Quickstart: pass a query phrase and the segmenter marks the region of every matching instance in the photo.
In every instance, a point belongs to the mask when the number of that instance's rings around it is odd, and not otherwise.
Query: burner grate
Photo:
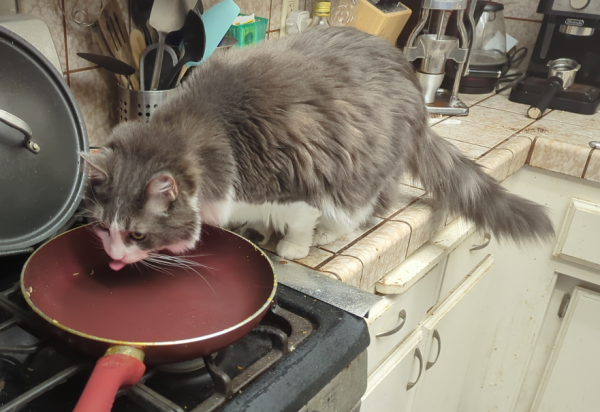
[[[177,365],[163,365],[150,368],[138,385],[130,389],[119,391],[113,411],[206,412],[218,410],[231,398],[240,393],[252,382],[291,351],[295,350],[314,330],[310,321],[279,306],[275,303],[260,324],[248,335],[215,356],[211,356]],[[0,336],[23,329],[35,339],[34,343],[4,344],[0,338],[0,369],[3,362],[11,362],[21,375],[26,374],[18,396],[4,401],[0,390],[0,412],[10,411],[67,410],[74,406],[92,370],[94,360],[73,354],[71,350],[57,352],[63,345],[51,338],[46,325],[26,305],[17,284],[0,294]],[[185,386],[187,380],[193,389],[182,396],[176,388]],[[60,407],[52,408],[46,406],[66,397],[65,393],[70,394]],[[0,381],[0,388],[7,383],[3,379],[19,381],[10,377],[2,377]],[[245,347],[252,347],[255,353],[249,356]],[[176,389],[169,392],[168,386]],[[235,346],[244,347],[238,350]]]

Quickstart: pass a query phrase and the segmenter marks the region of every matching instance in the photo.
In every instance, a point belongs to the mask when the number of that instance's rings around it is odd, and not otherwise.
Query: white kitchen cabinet
[[[442,275],[440,265],[436,265],[411,288],[403,294],[387,295],[370,311],[367,321],[371,344],[368,348],[368,375],[372,373],[407,335],[413,331],[417,325],[425,319],[427,312],[435,303],[436,287],[439,283],[439,279]]]
[[[600,293],[577,287],[572,296],[546,369],[531,412],[563,412],[567,411],[588,412],[597,412],[600,404],[599,378],[600,364],[600,352],[597,347],[600,340]]]
[[[367,381],[367,388],[361,402],[361,412],[409,412],[416,387],[418,386],[424,370],[423,358],[419,344],[423,337],[422,329],[418,328],[403,341],[392,353],[369,377]]]
[[[416,396],[412,410],[414,412],[456,412],[459,401],[462,386],[469,362],[480,319],[481,306],[486,295],[487,280],[486,275],[493,266],[494,258],[489,254],[475,267],[447,298],[438,305],[422,325],[425,336],[424,353],[425,370],[416,388]]]

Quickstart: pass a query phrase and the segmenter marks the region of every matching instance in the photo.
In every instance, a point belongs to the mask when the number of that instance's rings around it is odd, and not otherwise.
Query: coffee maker
[[[600,0],[541,0],[537,9],[538,13],[543,13],[544,17],[524,80],[512,88],[509,100],[517,102],[540,106],[542,114],[545,107],[582,114],[592,114],[597,112],[600,101]],[[549,89],[556,79],[551,69],[554,61],[571,61],[579,66],[576,72],[573,85],[557,87],[557,91],[551,93]]]
[[[467,31],[463,21],[468,6],[468,21],[473,33],[474,23],[473,16],[476,0],[431,0],[422,0],[421,15],[418,23],[414,28],[407,41],[404,52],[409,62],[421,59],[420,67],[417,68],[417,76],[421,85],[423,95],[429,113],[435,114],[458,115],[468,115],[468,106],[458,98],[460,78],[469,72],[469,41]],[[454,60],[457,64],[457,75],[450,90],[439,89],[445,76],[445,69],[447,60]],[[445,34],[448,21],[454,14],[458,28],[458,36],[450,36]],[[433,21],[435,25],[435,33],[429,35],[433,30],[422,31],[427,24],[431,25]],[[471,43],[475,43],[475,34],[471,39]]]

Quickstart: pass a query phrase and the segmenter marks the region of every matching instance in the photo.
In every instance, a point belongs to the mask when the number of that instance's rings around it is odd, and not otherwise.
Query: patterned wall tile
[[[93,38],[92,33],[92,29],[88,27],[81,27],[79,24],[66,18],[67,47],[70,71],[81,69],[94,66],[94,64],[77,56],[77,53],[83,52],[87,53],[102,54],[101,50]],[[65,0],[65,12],[69,14],[76,13],[77,19],[90,23],[96,20],[100,14],[100,2],[93,0]]]
[[[541,22],[533,22],[509,19],[505,19],[506,32],[518,40],[517,48],[525,47],[529,50],[526,57],[520,64],[512,68],[521,71],[525,71],[529,62],[537,36],[541,26]]]
[[[541,137],[536,140],[531,158],[529,164],[531,166],[537,167],[576,177],[582,177],[583,171],[589,155],[591,148],[580,147],[570,144],[548,139],[549,138]]]
[[[84,118],[91,146],[100,146],[105,144],[106,138],[116,123],[115,112],[117,93],[116,79],[112,74],[100,69],[93,69],[70,74],[71,88],[81,110]]]
[[[536,20],[541,22],[543,18],[543,15],[536,12],[539,1],[535,0],[499,0],[498,2],[504,4],[504,16],[517,18],[524,19]]]
[[[240,12],[246,14],[251,14],[253,13],[257,16],[263,17],[269,19],[270,16],[271,0],[236,0],[235,2],[240,8]]]
[[[269,40],[275,40],[279,39],[280,35],[280,31],[274,31],[276,32],[272,32],[268,33],[267,38]]]
[[[64,73],[68,70],[66,58],[66,48],[63,21],[63,16],[59,8],[58,3],[60,0],[55,1],[43,0],[19,0],[19,12],[33,15],[43,20],[47,25],[56,48],[61,66]]]
[[[283,0],[271,0],[271,5],[269,25],[268,30],[271,31],[275,30],[279,30],[281,25],[281,19]]]

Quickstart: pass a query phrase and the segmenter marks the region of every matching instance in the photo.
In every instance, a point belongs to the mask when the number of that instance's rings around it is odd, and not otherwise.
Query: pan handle
[[[536,104],[533,105],[528,109],[527,114],[530,118],[537,119],[541,118],[543,114],[548,107],[554,97],[558,92],[562,90],[563,86],[563,80],[558,77],[551,77],[548,79],[550,83],[544,90]]]
[[[145,371],[145,366],[143,362],[144,354],[141,350],[135,348],[124,346],[115,346],[108,349],[104,356],[99,359],[73,412],[110,412],[117,392],[122,387],[135,386],[142,377]]]
[[[19,131],[25,135],[24,146],[32,152],[37,154],[40,150],[39,145],[31,140],[32,138],[32,131],[29,125],[24,121],[20,118],[4,110],[0,110],[0,121],[13,128]]]

